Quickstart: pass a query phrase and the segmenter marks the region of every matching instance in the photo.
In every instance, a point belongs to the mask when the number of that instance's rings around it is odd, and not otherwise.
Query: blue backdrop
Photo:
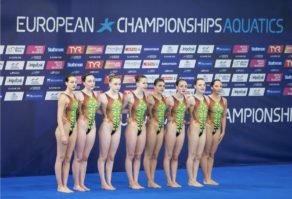
[[[53,174],[56,151],[55,137],[57,102],[56,95],[65,88],[61,81],[66,74],[80,75],[89,72],[95,75],[97,83],[96,90],[102,91],[107,89],[105,76],[111,72],[120,74],[123,81],[122,91],[134,88],[132,77],[136,74],[147,74],[150,81],[159,76],[165,78],[167,85],[167,93],[172,93],[175,87],[173,82],[177,78],[183,78],[188,81],[190,90],[193,90],[193,80],[198,76],[204,77],[208,83],[216,77],[222,78],[225,87],[224,94],[229,102],[226,135],[216,157],[216,165],[273,163],[292,161],[291,129],[292,113],[292,25],[292,3],[287,0],[268,1],[260,0],[233,1],[223,0],[219,2],[211,0],[149,0],[145,1],[123,0],[86,0],[82,1],[32,0],[1,0],[1,80],[1,176],[40,175]],[[125,145],[123,135],[116,158],[115,171],[124,171]],[[98,139],[95,144],[89,159],[88,172],[97,172]],[[179,167],[185,167],[187,154],[186,139],[179,163]],[[157,167],[162,168],[162,149]],[[94,61],[98,65],[93,66],[87,61]],[[101,118],[97,116],[97,129]],[[91,52],[89,46],[96,50]]]

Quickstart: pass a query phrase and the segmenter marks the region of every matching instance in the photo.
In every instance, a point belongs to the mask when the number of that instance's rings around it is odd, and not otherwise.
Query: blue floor
[[[93,198],[96,199],[100,198],[107,199],[117,198],[122,199],[152,199],[156,198],[163,199],[197,199],[202,198],[243,199],[258,198],[256,199],[268,198],[285,199],[292,198],[292,164],[284,165],[247,166],[233,167],[218,167],[214,169],[214,178],[221,183],[219,187],[207,186],[200,188],[189,187],[187,184],[187,177],[186,170],[179,170],[177,181],[184,186],[181,188],[169,188],[165,186],[165,177],[163,171],[159,170],[156,177],[157,181],[163,185],[163,189],[130,190],[127,186],[127,178],[125,172],[115,172],[113,175],[113,184],[118,189],[115,191],[105,191],[100,188],[99,180],[97,174],[87,174],[86,184],[91,188],[90,192],[83,193],[77,192],[66,194],[56,192],[56,184],[54,176],[25,177],[9,178],[1,178],[1,198],[7,198],[11,199],[16,198],[39,198],[43,199],[48,198],[64,198],[69,199],[82,198],[89,199]],[[145,173],[141,171],[140,178],[140,184],[146,185]],[[73,184],[71,175],[69,181],[69,185],[71,188]],[[199,181],[202,181],[202,176],[199,174]]]

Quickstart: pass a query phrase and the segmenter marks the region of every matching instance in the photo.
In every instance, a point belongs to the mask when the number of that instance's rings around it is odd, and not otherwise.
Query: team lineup
[[[102,189],[109,190],[116,190],[111,181],[114,161],[121,137],[121,114],[127,114],[127,125],[125,129],[126,151],[125,167],[130,189],[145,189],[138,181],[141,161],[147,177],[148,188],[162,188],[155,180],[155,174],[158,155],[164,142],[165,150],[163,165],[168,187],[182,187],[176,180],[179,156],[186,136],[188,140],[188,155],[186,165],[189,186],[200,187],[204,185],[219,185],[212,177],[212,172],[214,161],[214,156],[220,143],[225,135],[227,103],[226,99],[219,95],[223,85],[219,79],[213,80],[210,85],[212,91],[210,95],[205,96],[206,84],[203,78],[197,78],[194,83],[195,95],[188,95],[188,86],[186,81],[182,79],[176,80],[176,93],[169,97],[164,96],[165,82],[162,78],[155,79],[153,93],[146,94],[148,84],[146,76],[140,75],[135,77],[136,89],[124,94],[120,93],[121,83],[119,76],[112,74],[108,75],[109,83],[109,89],[105,92],[98,95],[94,92],[95,84],[95,77],[91,74],[87,74],[81,77],[84,87],[80,92],[75,92],[77,85],[76,77],[70,75],[65,78],[66,90],[60,94],[58,100],[57,121],[58,125],[55,132],[57,144],[57,153],[55,165],[55,173],[59,192],[69,193],[73,192],[67,185],[70,168],[70,162],[73,155],[72,171],[74,182],[74,190],[83,192],[91,190],[85,184],[87,160],[98,135],[99,155],[97,165]],[[102,115],[103,119],[96,135],[96,113]],[[197,182],[197,175],[200,164],[204,178],[203,183]],[[185,120],[185,114],[189,114],[189,121]],[[186,131],[184,125],[188,125]],[[143,151],[145,155],[142,160]]]

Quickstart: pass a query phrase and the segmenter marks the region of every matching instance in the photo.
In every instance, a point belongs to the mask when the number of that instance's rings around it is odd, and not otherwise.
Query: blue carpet
[[[285,199],[292,198],[292,164],[285,165],[251,166],[229,167],[218,167],[214,169],[214,178],[221,183],[218,187],[206,186],[199,188],[189,187],[187,184],[187,177],[186,170],[179,170],[177,181],[184,186],[176,189],[166,187],[164,172],[161,170],[157,171],[156,180],[164,187],[160,189],[130,190],[127,186],[127,178],[125,172],[114,172],[112,183],[118,189],[115,191],[105,191],[100,188],[99,179],[97,174],[87,174],[86,185],[91,188],[91,191],[86,193],[76,192],[68,194],[60,193],[56,192],[56,182],[54,176],[23,177],[7,178],[1,178],[1,198],[7,198],[11,199],[18,198],[25,199],[39,198],[43,199],[48,198],[64,198],[69,199],[82,198],[89,199],[93,198],[96,199],[100,198],[107,199],[117,198],[122,199],[152,199],[156,198],[163,199],[197,199],[202,198],[243,199],[258,198],[256,199],[268,198]],[[142,185],[146,186],[146,180],[145,173],[141,171],[139,180]],[[69,183],[69,187],[73,187],[73,179],[70,175]],[[201,170],[199,176],[199,181],[202,182]]]

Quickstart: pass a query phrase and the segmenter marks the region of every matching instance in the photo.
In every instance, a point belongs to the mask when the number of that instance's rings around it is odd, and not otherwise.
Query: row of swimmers
[[[149,188],[162,188],[159,184],[155,182],[155,172],[159,153],[164,140],[165,150],[163,164],[168,186],[173,187],[182,187],[176,180],[179,156],[183,145],[186,133],[188,138],[188,155],[186,165],[188,177],[188,185],[196,187],[204,186],[196,180],[200,163],[203,173],[204,179],[203,183],[209,185],[219,185],[212,177],[212,170],[214,162],[214,155],[217,150],[218,146],[225,134],[227,100],[219,95],[223,84],[217,79],[211,82],[212,93],[208,96],[204,95],[206,88],[204,79],[197,78],[194,83],[195,92],[193,96],[187,96],[187,82],[181,78],[176,81],[176,93],[172,96],[167,97],[163,95],[165,88],[165,81],[159,78],[154,81],[154,91],[146,96],[147,80],[145,76],[136,76],[136,89],[124,95],[120,93],[121,81],[118,75],[109,75],[109,90],[99,95],[94,92],[95,84],[95,78],[91,73],[82,77],[84,88],[79,92],[74,92],[77,85],[76,78],[72,76],[65,77],[66,90],[60,94],[58,100],[57,121],[58,125],[55,132],[57,143],[57,155],[55,165],[55,172],[58,186],[57,191],[68,193],[73,192],[67,185],[71,157],[74,150],[74,158],[72,168],[74,183],[73,189],[77,191],[87,191],[91,190],[84,184],[88,158],[96,137],[96,125],[95,121],[96,113],[102,114],[103,120],[98,131],[99,149],[99,155],[97,163],[102,189],[111,190],[117,189],[112,185],[112,173],[115,156],[119,145],[121,134],[121,114],[128,113],[127,124],[125,131],[126,145],[126,155],[125,166],[130,188],[135,189],[143,189],[138,180],[142,153],[144,152],[143,164],[147,179]],[[189,122],[184,121],[186,112],[190,114]],[[187,131],[185,134],[185,124],[189,124]],[[165,118],[168,122],[165,126]]]

